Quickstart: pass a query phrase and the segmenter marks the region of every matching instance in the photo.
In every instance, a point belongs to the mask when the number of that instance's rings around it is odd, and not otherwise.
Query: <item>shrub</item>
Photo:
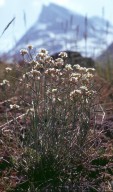
[[[61,52],[58,59],[54,59],[48,55],[48,53],[45,49],[41,49],[40,52],[34,55],[31,45],[27,50],[20,50],[24,60],[25,67],[21,78],[18,79],[20,90],[18,88],[18,94],[21,99],[20,106],[17,104],[10,105],[12,112],[19,109],[21,106],[25,106],[25,112],[23,120],[24,122],[24,138],[18,141],[24,152],[21,157],[17,160],[16,167],[18,169],[19,175],[23,175],[23,181],[17,185],[16,191],[54,191],[67,190],[89,191],[95,189],[95,187],[91,188],[88,178],[88,172],[90,172],[91,162],[100,151],[97,143],[95,142],[98,136],[98,132],[95,131],[95,115],[94,111],[98,97],[97,93],[94,88],[94,77],[95,69],[82,67],[78,64],[74,65],[68,64],[64,61],[67,56],[66,52]],[[19,127],[20,124],[15,116],[15,120]],[[18,129],[17,131],[15,127],[15,131],[13,134],[17,136]],[[0,85],[4,88],[4,83]],[[98,174],[96,171],[96,177]]]

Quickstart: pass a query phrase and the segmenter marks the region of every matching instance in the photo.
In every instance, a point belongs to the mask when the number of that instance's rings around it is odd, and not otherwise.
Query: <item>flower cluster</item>
[[[10,85],[9,81],[5,79],[1,82],[3,83],[0,83],[1,88],[2,87],[7,86],[9,87]]]
[[[28,54],[28,53],[27,49],[21,49],[20,52],[21,55],[23,56],[27,54]]]
[[[20,106],[15,104],[10,104],[10,109],[19,109]]]
[[[82,103],[86,103],[85,102],[89,103],[93,95],[97,93],[92,89],[94,81],[94,74],[95,70],[94,68],[90,68],[82,67],[78,64],[72,65],[64,62],[64,58],[68,57],[66,52],[62,52],[60,53],[58,58],[54,60],[50,55],[49,57],[48,51],[42,48],[30,62],[27,62],[31,65],[30,66],[29,70],[25,73],[24,73],[22,78],[21,79],[21,84],[23,80],[24,81],[29,80],[26,84],[26,88],[29,93],[31,92],[32,96],[38,98],[38,100],[39,108],[43,108],[46,104],[48,108],[48,111],[51,107],[51,102],[57,105],[62,102],[64,101],[68,103],[69,102],[73,103],[78,102],[80,105],[80,99]],[[27,50],[21,50],[22,54],[27,54]],[[30,47],[29,45],[28,49],[32,49],[31,45]],[[33,106],[31,103],[31,108],[33,108]]]
[[[5,68],[6,72],[8,72],[12,71],[12,68],[8,67]]]
[[[60,52],[59,56],[63,58],[64,58],[68,57],[67,53],[65,52]]]

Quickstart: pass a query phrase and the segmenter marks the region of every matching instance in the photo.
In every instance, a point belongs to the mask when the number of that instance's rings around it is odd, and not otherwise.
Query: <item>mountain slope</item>
[[[106,47],[106,42],[105,40],[109,31],[113,28],[111,24],[103,19],[97,17],[87,18],[87,16],[83,16],[58,5],[52,3],[47,6],[43,6],[42,10],[38,19],[34,25],[29,29],[21,39],[17,42],[15,46],[9,53],[10,56],[16,55],[18,54],[20,49],[25,48],[26,48],[27,44],[31,44],[37,49],[44,48],[48,49],[50,54],[53,54],[60,51],[65,50],[78,51],[82,53],[83,55],[88,56],[94,56],[100,53],[100,51],[105,49]],[[110,39],[107,39],[108,43],[110,42]],[[106,30],[106,26],[110,26],[108,27],[107,28],[107,33]]]

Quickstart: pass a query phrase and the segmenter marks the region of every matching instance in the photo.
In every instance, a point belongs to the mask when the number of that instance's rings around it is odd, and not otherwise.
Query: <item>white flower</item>
[[[81,90],[75,90],[70,93],[70,97],[71,99],[77,96],[80,96],[82,94]]]
[[[86,73],[87,72],[87,68],[85,67],[81,67],[78,69],[81,73],[82,72]]]
[[[3,80],[3,84],[9,84],[9,81],[5,79]]]
[[[65,69],[69,70],[73,70],[71,64],[66,64],[65,67]]]
[[[85,93],[89,96],[91,96],[97,93],[96,91],[92,90],[88,91]]]
[[[76,77],[71,77],[70,80],[70,82],[75,83],[79,82],[78,81],[78,78]]]
[[[22,78],[23,76],[23,80],[24,79],[29,76],[29,72],[25,72],[27,73],[23,74]]]
[[[59,55],[60,56],[63,58],[66,58],[68,56],[66,52],[60,52]]]
[[[13,109],[17,109],[21,106],[15,104],[11,105],[13,104],[10,104],[10,108]]]
[[[30,50],[34,48],[33,47],[32,45],[28,45],[28,49]]]
[[[54,96],[52,99],[53,104],[54,103],[56,102],[56,98]]]
[[[50,68],[46,70],[45,69],[45,74],[50,75],[55,75],[56,73],[56,69],[54,68]]]
[[[84,91],[88,91],[88,90],[86,86],[81,86],[80,89]]]
[[[6,86],[4,85],[9,86],[10,86],[9,81],[5,79],[1,82],[3,83],[0,83],[0,86]]]
[[[75,73],[77,72],[73,73],[72,72],[71,77],[77,77],[75,78],[79,77],[77,78],[81,77],[81,74],[79,73]]]
[[[93,68],[88,68],[87,71],[90,72],[95,72],[95,69]]]
[[[64,60],[62,58],[59,58],[55,59],[55,66],[59,66],[59,67],[64,65]]]
[[[29,54],[28,53],[27,49],[21,49],[20,52],[20,53],[23,57],[25,54]]]
[[[52,89],[52,93],[56,93],[57,91],[57,89]]]
[[[77,69],[80,69],[80,65],[79,64],[75,64],[73,67]]]
[[[53,63],[53,58],[50,56],[46,56],[45,58],[45,62],[48,63]]]
[[[94,75],[93,74],[88,72],[86,75],[86,78],[89,79],[94,77]]]
[[[56,99],[60,102],[63,101],[59,98]]]
[[[44,55],[46,54],[41,52],[37,54],[39,55],[38,56],[43,59],[46,55]]]
[[[36,64],[34,67],[34,69],[39,69],[43,68],[43,65],[38,63],[37,61]]]
[[[37,75],[37,76],[41,76],[41,75],[40,71],[39,71],[32,69],[30,72],[30,74]]]
[[[47,57],[48,53],[49,52],[45,49],[41,49],[37,55],[36,58],[40,57],[41,59],[45,59]]]
[[[47,55],[48,53],[49,52],[45,49],[43,47],[40,51],[40,53],[43,53]]]
[[[21,79],[20,77],[19,82],[22,83],[23,81],[22,77]]]
[[[5,71],[6,69],[6,72],[12,71],[12,68],[8,67],[6,67]]]

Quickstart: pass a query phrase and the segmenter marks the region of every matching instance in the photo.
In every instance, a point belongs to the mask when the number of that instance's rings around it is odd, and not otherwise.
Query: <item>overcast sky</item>
[[[7,25],[13,18],[14,17],[16,17],[15,22],[12,23],[7,30],[0,39],[0,51],[3,50],[10,49],[15,43],[15,41],[19,40],[26,31],[28,29],[35,23],[38,18],[38,14],[39,15],[43,4],[44,4],[48,5],[51,1],[57,4],[62,5],[67,8],[72,10],[83,15],[94,16],[96,15],[102,17],[102,10],[104,10],[104,15],[105,19],[108,19],[113,25],[113,0],[0,0],[0,36]],[[24,18],[23,20],[25,14],[26,16],[26,25],[25,27]]]

